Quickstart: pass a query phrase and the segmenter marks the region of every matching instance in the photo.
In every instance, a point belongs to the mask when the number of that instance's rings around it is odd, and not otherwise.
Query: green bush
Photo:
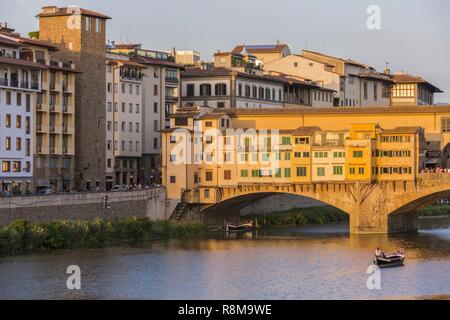
[[[93,221],[58,221],[47,223],[33,223],[23,220],[19,220],[15,221],[8,226],[0,226],[0,254],[10,254],[23,253],[32,250],[50,250],[82,248],[99,248],[112,245],[118,245],[126,243],[143,242],[161,238],[178,237],[205,233],[209,230],[207,226],[201,225],[176,224],[166,221],[160,221],[154,222],[147,218],[127,218],[122,220],[106,221],[102,219],[97,219]]]
[[[286,211],[278,212],[265,215],[260,215],[249,217],[252,218],[256,218],[259,225],[276,226],[302,226],[308,224],[321,224],[345,221],[348,219],[347,215],[341,211],[333,207],[313,207],[311,208],[296,208]]]

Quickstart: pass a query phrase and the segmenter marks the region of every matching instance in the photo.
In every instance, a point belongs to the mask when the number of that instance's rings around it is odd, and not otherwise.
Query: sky
[[[141,43],[145,49],[166,50],[196,50],[200,52],[203,60],[209,61],[217,50],[228,51],[238,44],[272,44],[278,41],[290,44],[294,53],[300,53],[302,49],[314,50],[344,58],[350,58],[370,65],[382,72],[388,61],[391,72],[402,71],[423,77],[446,93],[436,95],[435,102],[450,102],[450,1],[446,0],[279,0],[230,0],[226,1],[200,0],[89,0],[16,0],[12,1],[2,1],[0,19],[24,34],[38,29],[38,21],[35,16],[43,5],[69,6],[75,5],[104,13],[112,17],[107,26],[107,39],[127,43]],[[380,7],[381,29],[371,30],[366,25],[369,15],[366,10],[371,4]]]

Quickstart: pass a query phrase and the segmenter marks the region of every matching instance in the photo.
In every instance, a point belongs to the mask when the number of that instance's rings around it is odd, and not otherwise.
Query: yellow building
[[[336,130],[324,130],[316,126],[302,126],[290,129],[268,130],[249,122],[237,127],[239,116],[229,114],[222,112],[208,112],[206,108],[191,108],[186,111],[178,112],[171,118],[171,128],[163,131],[163,183],[167,188],[169,198],[193,203],[214,204],[220,199],[220,188],[253,185],[261,186],[268,185],[284,186],[293,184],[340,183],[359,181],[375,183],[381,181],[414,181],[425,165],[425,153],[426,145],[424,131],[421,127],[396,127],[384,129],[377,123],[357,123]],[[335,126],[340,127],[340,123],[336,121]]]

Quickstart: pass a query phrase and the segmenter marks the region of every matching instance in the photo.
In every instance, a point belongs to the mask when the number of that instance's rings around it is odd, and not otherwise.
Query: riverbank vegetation
[[[209,232],[209,227],[197,224],[177,224],[166,221],[152,221],[147,218],[128,218],[119,220],[107,221],[100,219],[92,221],[59,221],[47,223],[33,223],[23,220],[18,220],[12,223],[8,226],[0,226],[0,255],[24,253],[32,251],[47,250],[76,249],[77,248],[98,248],[151,241],[156,239],[175,238],[186,236],[205,234]]]
[[[450,204],[434,204],[436,205],[432,205],[420,210],[419,213],[420,216],[439,216],[450,215]]]
[[[269,214],[253,216],[251,217],[252,221],[256,216],[259,226],[301,226],[309,224],[321,224],[341,222],[348,222],[348,215],[338,209],[328,206],[323,207],[295,208],[285,211],[271,213]]]

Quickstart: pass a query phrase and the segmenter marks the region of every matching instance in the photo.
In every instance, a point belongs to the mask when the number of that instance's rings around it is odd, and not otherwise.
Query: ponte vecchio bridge
[[[239,185],[235,187],[217,187],[217,200],[215,204],[202,205],[196,202],[195,190],[185,193],[184,200],[194,205],[200,212],[204,222],[214,224],[223,223],[223,217],[228,216],[233,212],[237,213],[242,208],[254,202],[275,194],[292,194],[314,199],[337,208],[348,214],[350,218],[350,232],[356,234],[365,234],[388,233],[417,231],[417,211],[445,197],[450,196],[450,173],[425,173],[419,175],[416,181],[386,181],[374,183],[352,182],[332,182],[301,184],[278,184]]]

